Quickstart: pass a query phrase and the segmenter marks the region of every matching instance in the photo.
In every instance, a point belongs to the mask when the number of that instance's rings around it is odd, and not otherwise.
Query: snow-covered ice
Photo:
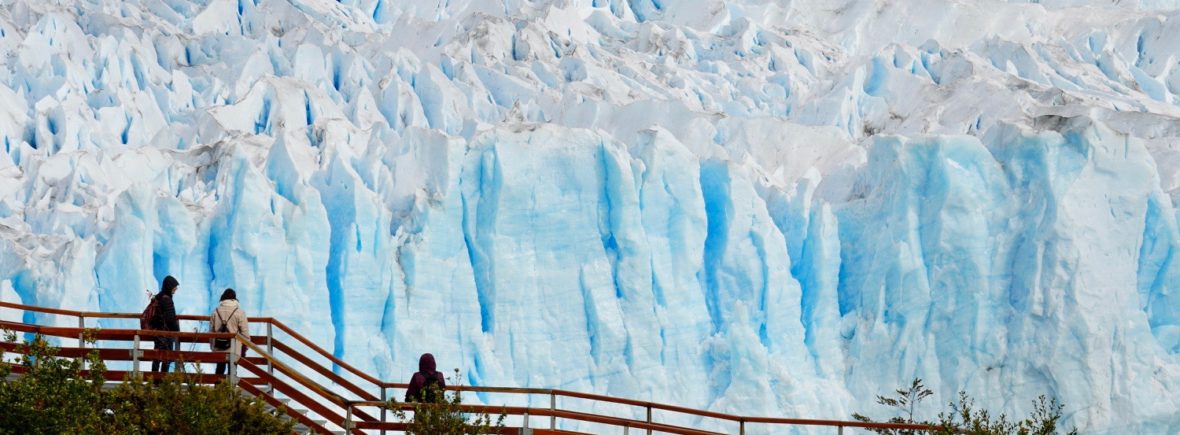
[[[179,277],[178,310],[206,314],[223,287],[235,287],[250,314],[278,317],[355,365],[391,380],[407,377],[421,352],[432,351],[445,367],[459,367],[472,384],[564,388],[743,414],[845,419],[854,411],[885,417],[871,399],[921,376],[944,404],[964,389],[996,413],[1025,414],[1039,393],[1062,399],[1069,422],[1093,433],[1180,433],[1180,89],[1180,2],[1172,0],[949,1],[583,0],[400,2],[389,0],[131,0],[1,1],[0,10],[0,292],[5,300],[75,309],[135,312],[164,275]]]

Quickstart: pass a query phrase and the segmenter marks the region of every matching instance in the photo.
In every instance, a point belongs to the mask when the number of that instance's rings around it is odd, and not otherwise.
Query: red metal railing
[[[85,319],[138,319],[139,314],[71,311],[0,301],[0,307],[47,314],[78,317],[78,327],[41,326],[17,322],[0,321],[0,328],[55,337],[80,340],[78,347],[61,347],[58,355],[64,357],[81,357],[95,350],[103,361],[130,361],[131,371],[108,371],[107,379],[119,380],[129,377],[154,378],[163,374],[140,373],[139,364],[144,361],[165,359],[198,363],[230,363],[229,376],[198,375],[200,382],[213,383],[228,379],[244,390],[277,407],[284,403],[273,394],[279,392],[320,419],[298,412],[287,412],[302,424],[320,433],[327,433],[333,426],[358,435],[371,431],[404,431],[405,424],[388,420],[387,405],[391,390],[404,390],[408,384],[381,381],[341,360],[278,320],[266,317],[251,318],[249,323],[265,325],[266,334],[246,340],[233,334],[86,328]],[[463,405],[465,411],[519,416],[522,428],[530,428],[535,433],[560,433],[558,420],[579,421],[627,430],[692,435],[720,433],[653,421],[653,410],[678,414],[698,419],[712,419],[734,425],[734,433],[745,434],[749,425],[793,425],[834,427],[842,434],[844,428],[930,430],[937,429],[925,425],[829,420],[741,416],[651,402],[555,389],[466,386],[449,386],[449,390],[483,393],[549,397],[548,408],[513,406]],[[257,357],[239,358],[232,352],[166,351],[139,348],[144,337],[172,336],[183,342],[207,343],[214,338],[231,338],[246,345]],[[640,408],[646,417],[641,420],[557,408],[559,397]],[[131,348],[85,347],[80,339],[86,331],[98,342],[131,342]],[[318,362],[315,358],[321,358],[368,385],[372,390],[357,384]],[[310,350],[310,354],[302,352],[274,336],[274,328]],[[548,428],[532,428],[530,419],[548,417]],[[311,379],[307,373],[318,376],[340,388],[338,392]],[[208,316],[181,315],[180,320],[208,322]],[[15,352],[16,344],[0,342],[0,352]],[[234,367],[239,367],[250,376],[236,377]],[[401,410],[412,411],[413,404],[399,404]],[[304,366],[308,371],[298,370],[294,365]],[[376,408],[375,414],[364,412]]]

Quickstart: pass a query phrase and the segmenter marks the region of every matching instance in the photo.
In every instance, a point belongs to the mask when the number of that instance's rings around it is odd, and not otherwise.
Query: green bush
[[[161,383],[126,382],[105,396],[104,410],[110,410],[107,420],[110,432],[123,434],[156,433],[187,434],[291,434],[294,423],[280,419],[276,413],[269,411],[262,400],[242,396],[239,390],[231,384],[224,382],[215,386],[197,384],[183,375],[173,374]]]
[[[886,421],[892,423],[912,423],[936,427],[931,433],[942,435],[1052,435],[1058,433],[1058,426],[1064,406],[1054,399],[1048,399],[1043,395],[1033,402],[1034,409],[1031,415],[1019,421],[1009,421],[1005,413],[995,416],[985,409],[974,408],[974,401],[965,392],[959,391],[958,401],[948,403],[948,410],[939,413],[937,422],[913,420],[915,407],[924,399],[930,396],[934,393],[923,385],[921,379],[915,378],[909,387],[896,390],[897,398],[877,396],[878,404],[898,409],[905,416],[897,416]],[[917,434],[925,431],[893,429],[870,429],[878,434],[895,435],[908,435]],[[853,419],[864,422],[873,422],[867,416],[853,413]],[[1070,435],[1077,435],[1077,429],[1072,429],[1066,432]]]
[[[274,411],[268,411],[263,400],[242,396],[236,388],[228,383],[212,386],[197,384],[193,378],[180,374],[173,374],[161,382],[126,381],[111,390],[102,390],[105,367],[95,352],[83,359],[56,358],[57,351],[38,335],[30,342],[20,345],[19,355],[13,363],[26,369],[26,375],[10,380],[6,378],[11,371],[10,363],[0,364],[0,374],[4,379],[0,384],[0,434],[61,434],[88,433],[149,434],[290,434],[295,423],[281,419]],[[6,333],[5,341],[16,342],[16,334]],[[90,368],[88,372],[83,371],[84,364]]]
[[[102,374],[105,368],[93,353],[87,360],[56,358],[56,349],[50,346],[43,337],[36,336],[31,341],[18,345],[17,352],[24,353],[16,359],[15,364],[26,369],[26,374],[14,380],[7,380],[12,370],[8,364],[0,364],[0,375],[4,378],[0,384],[0,433],[13,434],[103,433],[104,425],[95,405],[101,402]],[[83,362],[88,362],[92,368],[89,379],[81,376]],[[16,342],[16,333],[5,332],[5,341]]]
[[[429,385],[430,392],[424,396],[439,398],[433,402],[418,402],[414,404],[413,415],[407,415],[397,404],[396,399],[390,401],[390,406],[399,420],[407,424],[406,434],[419,435],[454,435],[497,434],[502,432],[506,415],[502,413],[494,420],[487,412],[462,412],[461,391],[456,391],[446,394],[434,385]],[[450,379],[451,385],[457,385],[460,380],[459,372],[457,368]]]

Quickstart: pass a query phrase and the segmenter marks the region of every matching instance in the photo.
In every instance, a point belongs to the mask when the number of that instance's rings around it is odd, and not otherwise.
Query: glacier
[[[431,352],[475,385],[563,388],[748,415],[846,419],[853,412],[888,417],[871,399],[921,376],[944,404],[963,389],[992,411],[1024,415],[1040,393],[1063,400],[1067,421],[1088,433],[1180,433],[1180,258],[1180,0],[1004,1],[538,0],[399,2],[387,0],[4,1],[0,8],[0,291],[6,301],[83,310],[137,312],[165,274],[179,278],[178,311],[207,314],[224,287],[235,287],[250,315],[276,316],[352,364],[391,381],[409,377],[421,352]],[[730,431],[715,421],[685,421]]]

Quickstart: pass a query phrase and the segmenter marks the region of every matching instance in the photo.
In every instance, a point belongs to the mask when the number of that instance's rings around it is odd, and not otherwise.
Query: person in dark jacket
[[[175,278],[169,275],[164,278],[161,287],[161,291],[155,296],[158,305],[156,315],[151,323],[152,329],[163,331],[180,331],[172,295],[179,289],[179,283]],[[156,350],[174,350],[179,349],[178,340],[174,337],[154,337],[154,345]],[[168,360],[158,361],[152,361],[152,372],[168,372],[172,361]]]
[[[441,372],[436,371],[436,364],[433,355],[428,352],[420,356],[419,365],[419,371],[415,373],[412,377],[406,392],[405,401],[408,402],[420,401],[421,402],[443,400],[441,392],[446,387],[444,377]],[[436,386],[440,393],[436,396],[431,393],[430,386]]]

